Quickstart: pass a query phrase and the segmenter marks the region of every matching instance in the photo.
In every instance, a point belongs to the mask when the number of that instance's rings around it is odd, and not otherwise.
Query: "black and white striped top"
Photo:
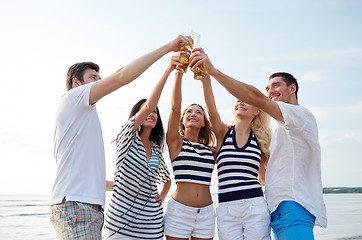
[[[186,182],[202,184],[207,185],[211,185],[211,178],[215,163],[213,154],[210,149],[206,146],[200,143],[192,143],[182,139],[183,145],[179,155],[172,161],[172,165],[174,173],[175,178],[175,182]]]
[[[258,180],[258,171],[260,166],[261,152],[256,138],[252,130],[250,133],[249,138],[244,146],[240,149],[237,145],[234,126],[227,131],[222,144],[217,154],[218,183],[218,197],[219,203],[263,196],[262,188]]]
[[[160,161],[159,165],[155,170],[151,170],[147,162],[147,156],[141,139],[139,135],[140,127],[137,131],[133,132],[135,118],[133,116],[122,128],[116,142],[117,148],[116,172],[115,173],[113,194],[108,207],[105,218],[105,227],[111,230],[124,235],[139,239],[160,239],[163,235],[163,207],[155,199],[157,192],[157,184],[164,183],[170,179],[170,175],[159,148],[156,144],[152,146]]]

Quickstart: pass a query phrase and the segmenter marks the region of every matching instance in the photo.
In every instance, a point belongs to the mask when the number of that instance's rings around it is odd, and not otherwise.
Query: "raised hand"
[[[180,63],[178,58],[178,54],[175,54],[177,55],[173,55],[171,58],[171,60],[169,66],[169,67],[171,71],[175,69],[177,65],[181,64]]]
[[[190,63],[189,65],[191,69],[195,69],[196,67],[200,67],[204,73],[211,75],[212,75],[212,72],[216,70],[215,69],[208,57],[208,56],[204,51],[202,48],[195,48],[190,58]]]
[[[176,52],[180,51],[180,49],[188,43],[191,47],[192,48],[194,40],[189,36],[184,36],[180,35],[168,43],[169,50],[172,51]]]

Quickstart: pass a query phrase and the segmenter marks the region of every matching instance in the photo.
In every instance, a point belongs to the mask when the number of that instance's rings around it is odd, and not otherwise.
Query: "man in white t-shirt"
[[[268,97],[252,86],[236,80],[226,75],[214,68],[204,51],[200,49],[194,49],[189,66],[193,69],[199,66],[206,74],[210,74],[226,89],[238,99],[259,108],[278,121],[278,125],[273,135],[270,156],[266,171],[265,188],[266,198],[271,215],[271,224],[277,239],[314,239],[313,230],[315,224],[323,227],[327,226],[326,210],[322,194],[321,169],[321,154],[318,139],[318,130],[315,118],[306,108],[299,106],[297,94],[299,86],[296,79],[290,73],[279,72],[270,76],[267,88]]]
[[[156,61],[168,52],[179,50],[188,43],[192,44],[193,39],[180,35],[168,43],[153,51],[135,60],[104,79],[100,78],[98,65],[91,62],[83,62],[72,65],[68,70],[66,84],[68,90],[61,98],[56,113],[56,122],[54,140],[54,154],[56,161],[56,176],[52,191],[50,217],[59,239],[101,239],[101,233],[103,222],[103,210],[105,203],[106,180],[104,147],[101,127],[96,108],[96,102],[103,97],[134,80]],[[106,190],[111,190],[112,182]]]

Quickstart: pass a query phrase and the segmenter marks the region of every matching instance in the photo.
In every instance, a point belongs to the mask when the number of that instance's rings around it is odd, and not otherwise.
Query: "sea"
[[[15,239],[28,240],[56,240],[57,237],[49,218],[49,196],[29,195],[0,195],[0,240],[11,240]],[[324,194],[324,198],[327,209],[328,227],[325,229],[318,227],[314,228],[315,239],[322,240],[351,240],[362,239],[362,194]],[[217,195],[213,193],[214,202],[216,203]],[[107,202],[111,196],[108,193]],[[168,197],[163,205],[166,206]],[[214,239],[218,240],[217,233]]]

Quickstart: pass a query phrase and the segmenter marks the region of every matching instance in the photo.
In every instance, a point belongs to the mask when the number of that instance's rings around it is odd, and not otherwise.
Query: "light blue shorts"
[[[284,201],[279,204],[277,209],[271,214],[271,225],[274,234],[273,239],[280,240],[314,240],[313,230],[315,223],[315,216],[313,215],[301,205],[294,201]]]

